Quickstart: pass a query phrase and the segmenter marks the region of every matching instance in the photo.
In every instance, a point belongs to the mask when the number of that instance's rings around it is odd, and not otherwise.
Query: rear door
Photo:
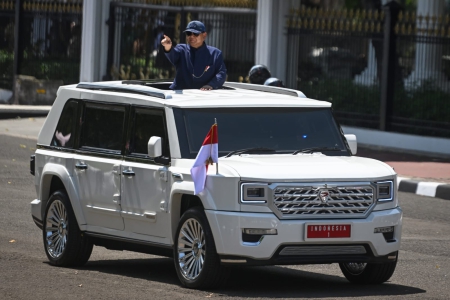
[[[80,198],[89,230],[96,231],[96,227],[120,230],[124,230],[124,224],[121,215],[120,195],[121,181],[120,170],[123,157],[126,117],[128,113],[128,105],[116,105],[96,103],[86,103],[83,112],[79,148],[74,158],[74,179],[78,184]]]
[[[167,181],[167,166],[157,165],[152,158],[151,160],[148,156],[147,144],[151,136],[158,136],[162,138],[163,150],[163,156],[170,157],[167,135],[166,123],[163,109],[157,109],[133,107],[131,112],[130,133],[130,138],[122,166],[122,214],[125,224],[125,230],[129,232],[147,235],[162,238],[168,238],[170,233],[169,228],[169,215],[165,210],[165,202],[168,198]]]

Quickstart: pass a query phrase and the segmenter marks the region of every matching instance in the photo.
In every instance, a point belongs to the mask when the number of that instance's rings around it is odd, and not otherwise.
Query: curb
[[[413,193],[418,195],[438,198],[446,200],[450,200],[450,184],[437,182],[415,181],[408,178],[398,177],[398,191],[403,192]]]
[[[27,117],[43,116],[47,116],[52,106],[44,105],[35,105],[37,106],[29,105],[10,105],[0,104],[0,119],[4,119],[20,117],[24,118]]]

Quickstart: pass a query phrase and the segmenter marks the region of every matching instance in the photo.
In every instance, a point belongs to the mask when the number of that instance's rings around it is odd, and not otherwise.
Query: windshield
[[[293,153],[298,150],[313,148],[329,148],[331,151],[319,151],[327,155],[349,155],[346,147],[343,142],[342,136],[335,122],[330,108],[241,108],[187,109],[174,108],[174,112],[180,144],[182,158],[195,158],[209,130],[216,119],[218,124],[218,142],[219,156],[224,156],[233,151],[250,148],[267,148],[272,150],[261,154]]]

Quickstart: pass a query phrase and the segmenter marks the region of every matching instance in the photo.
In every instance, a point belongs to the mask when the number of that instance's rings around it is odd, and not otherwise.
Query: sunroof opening
[[[139,85],[146,86],[163,90],[171,90],[170,87],[173,81],[173,79],[151,79],[147,80],[130,80],[122,81],[122,84],[133,85]],[[224,86],[223,86],[219,88],[222,89],[231,90],[235,90],[235,88]]]
[[[170,90],[170,85],[172,84],[173,80],[174,79],[162,79],[164,80],[158,79],[152,79],[148,80],[130,80],[122,81],[122,84],[133,85],[141,85],[155,88],[163,90]]]

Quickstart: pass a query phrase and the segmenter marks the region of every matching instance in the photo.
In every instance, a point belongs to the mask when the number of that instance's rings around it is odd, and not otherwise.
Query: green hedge
[[[314,80],[299,83],[298,88],[310,98],[327,101],[331,102],[334,110],[338,112],[347,112],[378,115],[380,108],[380,88],[376,86],[369,87],[356,84],[351,80],[347,79],[334,79]],[[393,113],[395,117],[399,117],[424,121],[443,122],[450,122],[450,94],[443,91],[434,86],[432,82],[427,82],[420,87],[414,90],[407,90],[401,85],[397,85],[395,89]]]
[[[37,79],[54,80],[63,80],[63,84],[71,84],[79,82],[80,68],[80,62],[66,59],[39,59],[34,60],[24,60],[21,66],[20,71],[21,75],[28,75],[36,77]]]

